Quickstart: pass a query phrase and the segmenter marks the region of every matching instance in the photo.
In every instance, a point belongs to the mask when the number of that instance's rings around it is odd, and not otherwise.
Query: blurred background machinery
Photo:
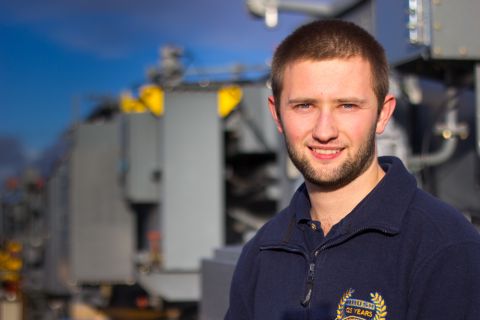
[[[200,319],[209,320],[222,319],[227,307],[230,281],[242,244],[286,203],[302,179],[286,156],[282,140],[270,118],[266,100],[269,95],[268,70],[237,66],[212,72],[230,74],[230,78],[218,81],[198,70],[190,71],[182,67],[182,48],[162,48],[159,66],[148,71],[148,83],[117,98],[103,99],[86,119],[73,125],[60,139],[61,151],[50,174],[44,178],[32,170],[26,170],[22,178],[9,180],[1,195],[0,244],[1,312],[9,312],[8,319]],[[475,39],[475,30],[480,30],[480,22],[475,16],[480,4],[474,1],[418,0],[309,1],[249,0],[247,4],[254,15],[264,17],[268,26],[275,27],[281,11],[298,11],[315,18],[332,17],[354,21],[373,33],[385,47],[392,67],[391,87],[399,102],[395,117],[378,141],[379,153],[395,155],[403,159],[422,187],[455,206],[477,226],[480,220],[479,173],[479,136],[477,123],[480,118],[479,77],[480,44]],[[256,72],[257,77],[245,77],[250,70]]]

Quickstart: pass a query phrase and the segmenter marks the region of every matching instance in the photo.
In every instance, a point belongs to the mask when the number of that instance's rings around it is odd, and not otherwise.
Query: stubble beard
[[[305,155],[301,155],[288,140],[284,135],[285,142],[289,156],[293,163],[303,176],[305,180],[312,184],[325,190],[336,190],[350,183],[366,171],[374,159],[375,155],[375,126],[372,127],[367,138],[360,147],[357,153],[352,156],[347,158],[339,167],[332,169],[317,169],[312,166]]]

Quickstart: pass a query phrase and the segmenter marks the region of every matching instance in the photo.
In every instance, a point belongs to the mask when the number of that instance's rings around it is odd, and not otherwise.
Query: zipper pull
[[[308,289],[305,297],[302,302],[301,300],[301,304],[303,307],[307,307],[309,305],[311,298],[313,287],[313,283],[310,283],[306,286],[308,286]]]
[[[306,294],[304,298],[301,302],[302,307],[307,307],[309,304],[311,299],[315,274],[315,262],[314,264],[313,262],[309,264],[309,267],[307,279],[307,289]]]

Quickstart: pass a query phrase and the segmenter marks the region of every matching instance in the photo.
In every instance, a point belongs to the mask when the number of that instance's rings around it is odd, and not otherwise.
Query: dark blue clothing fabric
[[[253,319],[276,319],[280,320],[301,319],[324,320],[367,319],[384,320],[409,319],[459,319],[480,320],[480,237],[477,231],[458,211],[419,189],[413,176],[408,173],[401,161],[393,157],[381,157],[380,162],[386,174],[377,186],[341,221],[323,238],[323,234],[312,236],[309,196],[304,185],[297,190],[288,207],[279,213],[259,230],[253,239],[245,245],[233,277],[230,295],[230,305],[225,320]]]

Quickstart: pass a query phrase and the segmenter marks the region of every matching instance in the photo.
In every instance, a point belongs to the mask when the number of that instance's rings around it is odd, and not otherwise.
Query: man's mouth
[[[325,149],[315,148],[311,148],[312,151],[318,154],[323,155],[332,155],[340,152],[342,150],[340,149]]]

